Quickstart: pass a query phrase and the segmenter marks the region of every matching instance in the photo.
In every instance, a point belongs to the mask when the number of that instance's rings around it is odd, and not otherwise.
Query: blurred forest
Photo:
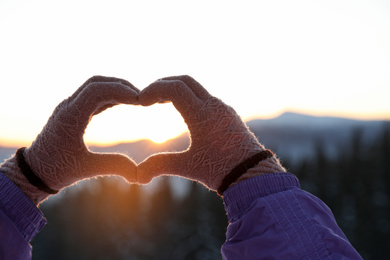
[[[188,185],[189,191],[181,197],[174,196],[169,177],[162,177],[158,183],[151,189],[135,185],[127,185],[115,178],[98,178],[65,190],[59,199],[51,200],[42,204],[41,208],[48,220],[48,225],[33,239],[33,259],[203,259],[221,259],[220,248],[224,241],[227,224],[228,225],[222,199],[199,184],[194,182]],[[315,148],[315,157],[295,163],[290,163],[287,158],[280,158],[290,172],[296,174],[300,180],[302,188],[321,198],[332,210],[340,226],[348,238],[364,259],[388,259],[390,252],[390,125],[386,123],[381,132],[370,145],[363,144],[361,139],[362,131],[355,128],[349,145],[340,146],[341,156],[331,159],[325,156],[323,139],[318,138]]]

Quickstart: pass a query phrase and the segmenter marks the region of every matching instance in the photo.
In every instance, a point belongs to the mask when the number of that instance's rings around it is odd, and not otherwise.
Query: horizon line
[[[384,116],[367,117],[357,116],[356,113],[344,113],[340,115],[340,113],[337,115],[333,113],[309,113],[301,111],[293,110],[287,110],[267,116],[255,115],[243,118],[243,121],[246,123],[250,121],[259,119],[264,120],[268,120],[275,119],[283,115],[288,113],[321,118],[325,118],[327,117],[345,119],[368,122],[373,121],[390,121],[390,113],[383,113]],[[108,141],[104,142],[100,141],[85,141],[86,146],[89,147],[95,146],[96,147],[108,147],[126,143],[132,143],[144,141],[148,141],[156,145],[162,145],[168,141],[178,138],[183,135],[188,133],[188,131],[184,131],[179,134],[169,138],[161,142],[155,141],[146,137],[142,138],[133,139],[117,141]],[[10,140],[0,136],[0,147],[5,148],[14,148],[26,146],[30,146],[34,140],[18,140],[14,139]]]

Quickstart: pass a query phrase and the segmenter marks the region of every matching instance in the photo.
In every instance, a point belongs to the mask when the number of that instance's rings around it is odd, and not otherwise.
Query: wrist
[[[259,176],[274,173],[285,173],[286,169],[282,166],[278,158],[277,159],[275,155],[271,157],[266,159],[259,162],[253,167],[249,169],[236,180],[229,185],[229,188],[241,182],[257,176]]]
[[[241,181],[250,178],[250,176],[256,176],[281,170],[281,167],[277,167],[275,155],[274,156],[273,152],[267,149],[263,149],[255,153],[250,156],[244,156],[245,160],[240,160],[240,163],[233,168],[229,173],[224,176],[217,190],[218,194],[222,196],[223,192],[239,180]],[[256,169],[255,171],[251,171],[251,169]],[[273,158],[275,160],[269,160]]]
[[[16,156],[13,156],[2,164],[0,168],[0,171],[18,187],[35,205],[38,205],[50,195],[42,191],[30,183],[28,179],[24,175],[18,165]]]

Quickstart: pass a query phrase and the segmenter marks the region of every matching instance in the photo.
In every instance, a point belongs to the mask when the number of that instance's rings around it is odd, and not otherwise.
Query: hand
[[[154,177],[164,174],[176,175],[199,181],[212,190],[217,190],[225,177],[233,168],[249,158],[265,149],[257,140],[234,110],[218,99],[212,96],[197,82],[189,76],[168,77],[155,82],[139,93],[139,103],[144,106],[148,106],[158,102],[171,101],[184,118],[190,132],[191,143],[189,149],[183,152],[173,153],[165,153],[153,155],[141,163],[138,167],[137,178],[139,183],[149,183]],[[257,164],[254,171],[249,171],[237,181],[241,181],[252,176],[277,172],[285,172],[285,170],[273,155],[272,157],[262,161]]]
[[[26,162],[33,172],[52,190],[59,190],[83,179],[99,175],[110,174],[120,175],[130,181],[135,180],[136,172],[136,164],[125,155],[115,154],[91,153],[84,143],[83,136],[86,128],[93,116],[98,114],[110,107],[120,104],[137,104],[139,90],[125,80],[107,77],[95,76],[86,81],[73,95],[59,104],[43,129],[34,142],[23,153]],[[33,202],[38,204],[50,195],[32,185],[21,172],[14,155],[0,167],[0,171],[5,174],[28,195]]]

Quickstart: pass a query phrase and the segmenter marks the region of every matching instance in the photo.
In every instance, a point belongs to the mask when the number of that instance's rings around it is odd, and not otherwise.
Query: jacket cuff
[[[2,173],[0,171],[0,208],[4,213],[15,225],[26,241],[30,242],[33,237],[44,227],[47,222],[42,213],[22,191],[10,180]]]
[[[272,194],[293,189],[300,189],[300,185],[296,176],[290,173],[274,173],[257,176],[238,183],[232,186],[223,193],[224,204],[228,217],[229,223],[234,222],[241,218],[256,199],[271,195]]]

